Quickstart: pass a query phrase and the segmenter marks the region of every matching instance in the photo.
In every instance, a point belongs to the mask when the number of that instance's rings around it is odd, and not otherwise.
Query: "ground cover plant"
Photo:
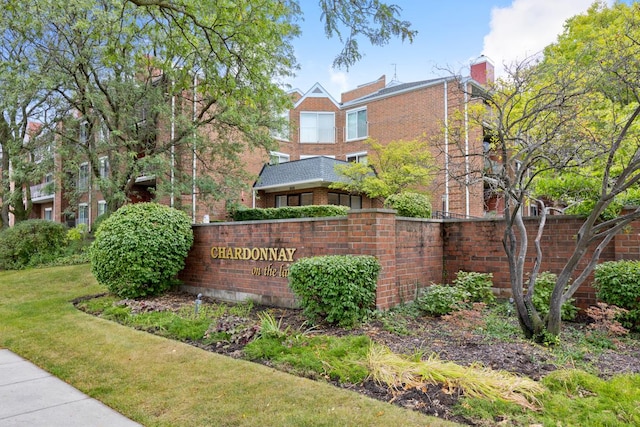
[[[524,339],[518,326],[514,306],[508,302],[466,302],[448,314],[439,316],[427,315],[415,304],[407,304],[390,311],[373,313],[366,321],[346,329],[324,322],[310,323],[300,310],[260,307],[246,303],[235,306],[204,298],[196,313],[195,296],[186,294],[174,293],[142,300],[120,300],[109,295],[80,302],[78,306],[97,315],[169,337],[175,321],[141,321],[134,318],[156,311],[172,312],[160,316],[177,316],[190,325],[178,329],[197,333],[172,337],[210,351],[256,362],[304,377],[329,383],[409,409],[464,424],[493,425],[499,422],[509,425],[556,425],[557,420],[566,425],[613,425],[637,425],[640,421],[637,405],[640,395],[640,346],[635,335],[617,335],[605,308],[592,312],[593,318],[584,316],[583,322],[566,322],[557,346],[543,346]],[[462,274],[460,280],[448,287],[469,286],[482,289],[486,278]],[[201,317],[209,317],[210,324],[202,339],[193,339],[205,329]],[[626,387],[625,392],[616,394],[616,387]],[[602,409],[600,415],[593,413],[592,406]]]

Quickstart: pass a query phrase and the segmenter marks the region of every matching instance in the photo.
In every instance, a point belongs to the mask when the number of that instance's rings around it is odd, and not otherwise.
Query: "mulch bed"
[[[418,352],[427,355],[436,354],[441,360],[452,361],[465,366],[475,363],[497,370],[503,370],[537,380],[560,367],[549,349],[526,340],[515,337],[506,341],[491,339],[478,331],[483,321],[478,311],[470,311],[457,315],[438,318],[427,317],[403,321],[403,334],[389,332],[380,321],[373,321],[358,328],[347,330],[327,325],[314,325],[312,334],[328,334],[340,336],[351,334],[366,334],[375,342],[387,346],[394,352],[400,354],[414,354]],[[390,389],[371,380],[367,380],[360,384],[348,384],[331,382],[336,386],[360,393],[376,399],[459,423],[473,425],[472,421],[456,415],[452,409],[460,398],[459,392],[448,390],[439,385],[431,385],[423,389]],[[598,355],[585,354],[581,357],[603,378],[622,373],[640,373],[640,342],[629,344],[618,343],[617,348],[604,351]],[[259,324],[258,313],[268,309],[274,317],[280,321],[283,330],[289,327],[292,331],[309,329],[309,325],[300,310],[255,306],[248,319],[228,317],[224,321],[227,327],[235,321],[245,324]],[[162,296],[129,302],[133,309],[139,311],[171,310],[176,311],[183,307],[193,307],[195,299],[193,295],[180,292],[172,292]],[[235,358],[242,358],[245,340],[240,339],[208,346],[198,342],[189,343],[204,349]],[[586,323],[566,323],[563,328],[585,329]],[[567,334],[561,338],[565,344],[578,334]],[[214,303],[211,299],[204,297],[202,304]]]

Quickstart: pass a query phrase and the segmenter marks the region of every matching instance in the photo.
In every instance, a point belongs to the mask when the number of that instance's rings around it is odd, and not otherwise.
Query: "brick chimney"
[[[492,62],[488,57],[482,55],[472,63],[470,67],[470,74],[472,79],[483,85],[490,84],[494,82],[494,66]]]

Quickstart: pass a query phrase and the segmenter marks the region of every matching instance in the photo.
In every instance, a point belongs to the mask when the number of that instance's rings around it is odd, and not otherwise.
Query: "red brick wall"
[[[279,274],[290,266],[290,262],[275,262],[267,261],[211,259],[211,247],[286,248],[295,248],[294,261],[300,258],[328,254],[348,254],[347,231],[347,219],[310,219],[295,221],[289,220],[224,223],[217,223],[194,226],[194,242],[185,267],[180,276],[187,289],[195,293],[199,292],[226,300],[235,301],[249,298],[265,304],[281,306],[294,306],[294,296],[288,288],[288,279]],[[255,268],[260,268],[264,274],[264,267],[276,269],[276,276],[253,274]]]
[[[386,86],[386,77],[387,76],[383,75],[375,81],[360,85],[355,89],[345,92],[341,94],[341,102],[344,103],[370,94],[382,89]]]
[[[634,222],[627,227],[619,234],[615,236],[614,240],[615,256],[615,260],[640,260],[640,222]]]
[[[398,300],[394,303],[401,303],[413,300],[419,288],[428,286],[432,283],[441,283],[443,274],[443,243],[441,229],[441,223],[430,221],[407,219],[397,219],[396,224],[396,283]]]
[[[236,302],[248,298],[267,304],[283,306],[295,306],[294,297],[288,287],[288,279],[279,273],[287,270],[291,263],[247,260],[215,259],[211,258],[211,247],[272,248],[296,248],[293,261],[300,258],[322,255],[366,254],[376,256],[382,267],[378,282],[376,303],[379,308],[388,308],[413,298],[417,284],[425,287],[442,272],[442,251],[439,247],[440,223],[423,221],[397,220],[393,211],[381,209],[364,209],[352,212],[345,218],[266,221],[203,224],[194,226],[195,239],[184,269],[180,275],[186,290]],[[416,247],[421,247],[425,258],[412,253]],[[275,271],[275,276],[262,274],[266,266],[269,272]],[[261,275],[255,274],[255,268],[261,268]],[[418,237],[412,244],[410,236]]]
[[[495,289],[502,297],[510,295],[508,266],[502,243],[504,225],[501,220],[436,221],[398,218],[393,211],[381,209],[364,209],[350,212],[346,218],[289,220],[206,224],[194,226],[195,240],[185,267],[180,276],[187,290],[233,301],[252,299],[265,304],[284,306],[295,306],[294,296],[289,289],[286,274],[291,263],[287,261],[272,261],[217,259],[211,257],[211,247],[268,248],[295,248],[294,263],[298,258],[322,255],[366,254],[376,256],[382,267],[378,282],[376,304],[378,308],[384,309],[413,299],[418,289],[436,283],[450,283],[459,270],[492,273]],[[574,217],[554,216],[549,218],[542,239],[543,255],[542,270],[559,273],[572,251],[581,220]],[[613,240],[602,253],[600,262],[621,259],[640,259],[640,222],[636,222]],[[584,307],[595,303],[595,293],[589,279],[575,294],[579,306]],[[525,219],[529,237],[530,248],[526,263],[528,270],[533,262],[533,241],[536,231],[537,218]]]
[[[500,219],[488,220],[453,221],[443,223],[445,270],[444,268],[445,281],[451,281],[458,270],[492,273],[494,285],[502,296],[510,295],[510,284],[508,264],[502,243],[504,224]],[[582,222],[580,218],[563,216],[552,216],[548,218],[542,237],[542,264],[541,271],[548,271],[558,274],[570,256],[575,245],[575,237]],[[616,242],[608,245],[602,253],[599,262],[615,260],[618,242],[618,237],[626,238],[625,247],[634,247],[637,253],[640,242],[637,233],[632,233],[628,236],[617,236]],[[525,271],[530,271],[535,255],[534,243],[538,220],[534,218],[525,219],[529,243],[528,255],[525,261]],[[591,285],[592,279],[588,280],[574,295],[580,306],[585,307],[595,302],[595,291]],[[583,268],[587,262],[582,262],[578,268]],[[591,251],[586,255],[591,255]],[[640,259],[637,255],[635,259]],[[635,242],[631,243],[632,238]]]

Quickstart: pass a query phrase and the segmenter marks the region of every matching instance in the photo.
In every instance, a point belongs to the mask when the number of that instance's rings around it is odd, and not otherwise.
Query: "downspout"
[[[193,81],[194,85],[193,90],[193,99],[192,104],[193,112],[193,123],[194,127],[193,134],[193,140],[192,163],[192,222],[196,224],[196,147],[196,133],[195,129],[196,113],[196,95],[197,75],[195,72]]]
[[[256,190],[254,189],[252,189],[252,208],[256,209]]]
[[[171,157],[170,178],[170,206],[173,208],[175,204],[174,194],[175,178],[175,147],[174,143],[175,133],[175,93],[174,95],[175,87],[175,83],[173,80],[171,84],[172,88],[171,109],[171,123],[170,134],[171,144],[170,153]]]
[[[470,183],[469,172],[470,174],[469,155],[469,134],[468,111],[468,81],[465,82],[464,99],[464,115],[465,137],[465,213],[468,218],[470,214],[470,192],[469,187]]]
[[[88,173],[89,184],[88,199],[88,211],[87,224],[87,228],[90,232],[91,229],[92,223],[92,210],[93,190],[94,192],[93,183],[93,173]]]
[[[445,132],[444,139],[445,147],[444,145],[445,155],[445,180],[444,209],[444,213],[449,213],[449,138],[448,134],[449,130],[448,123],[448,83],[445,79],[444,84],[444,122]]]

